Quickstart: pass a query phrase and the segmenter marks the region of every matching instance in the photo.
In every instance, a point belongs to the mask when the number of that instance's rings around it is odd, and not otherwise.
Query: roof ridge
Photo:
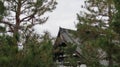
[[[76,32],[76,30],[66,28],[60,27],[59,26],[59,30],[65,30],[72,31]]]

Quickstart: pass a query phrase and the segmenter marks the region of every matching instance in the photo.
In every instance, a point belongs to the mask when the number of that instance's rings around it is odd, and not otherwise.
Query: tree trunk
[[[113,49],[112,49],[114,45],[110,43],[112,42],[112,40],[111,36],[109,41],[108,45],[109,43],[108,50],[108,59],[109,63],[108,61],[108,67],[113,67],[113,60],[112,55]]]
[[[107,54],[109,55],[108,59],[109,63],[108,61],[108,67],[113,67],[113,62],[111,54]]]
[[[16,46],[18,41],[19,43],[19,34],[20,22],[21,24],[20,19],[21,7],[21,0],[18,0],[17,8],[16,13],[16,20],[15,18],[16,22],[15,23],[13,35],[15,40]]]

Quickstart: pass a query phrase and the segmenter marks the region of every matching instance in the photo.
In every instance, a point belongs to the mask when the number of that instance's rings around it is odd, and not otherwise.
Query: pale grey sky
[[[48,31],[50,32],[52,36],[56,36],[58,32],[60,26],[61,27],[69,29],[75,29],[75,25],[74,21],[75,23],[77,19],[76,18],[76,13],[80,13],[79,12],[81,9],[81,5],[85,4],[84,3],[83,1],[85,0],[57,0],[58,4],[56,9],[51,13],[45,15],[49,16],[49,17],[48,21],[44,24],[39,26],[36,26],[37,32],[40,33],[47,30]]]

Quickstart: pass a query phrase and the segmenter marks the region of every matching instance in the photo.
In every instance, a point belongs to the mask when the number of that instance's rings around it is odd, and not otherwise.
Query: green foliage
[[[52,51],[52,44],[51,40],[48,35],[43,36],[43,38],[41,38],[36,34],[34,32],[33,28],[35,25],[45,23],[47,21],[48,17],[41,18],[43,17],[40,17],[46,13],[46,12],[50,12],[55,9],[56,4],[57,4],[55,0],[6,0],[2,1],[0,0],[0,24],[4,24],[2,25],[6,27],[1,27],[0,25],[0,34],[3,33],[1,37],[0,35],[0,66],[3,67],[55,67],[52,58],[53,60]],[[18,42],[22,42],[24,47],[23,50],[18,50]],[[6,34],[5,35],[6,31],[7,33],[6,28],[11,32],[13,33],[13,37]],[[9,19],[4,21],[4,17],[6,20],[6,18]],[[6,3],[6,4],[4,7],[4,3]],[[7,16],[4,14],[5,12],[7,15]],[[20,17],[24,15],[24,17]],[[11,33],[10,35],[12,35]]]
[[[70,43],[67,43],[68,46],[66,47],[64,47],[65,53],[72,55],[76,50],[77,46]]]
[[[10,40],[12,39],[12,37],[4,35],[5,36],[0,36],[0,47],[1,45],[0,50],[0,66],[5,67],[9,67],[7,66],[12,67],[12,61],[15,59],[12,59],[16,56],[15,55],[18,51],[17,52],[17,47],[13,46],[12,46],[14,41]]]
[[[40,17],[46,13],[46,12],[50,12],[55,9],[56,4],[57,4],[55,0],[6,0],[2,1],[0,0],[0,24],[4,24],[2,25],[6,27],[1,27],[0,25],[0,33],[4,33],[0,36],[0,66],[3,67],[52,67],[54,66],[52,52],[52,44],[51,40],[48,35],[42,38],[41,38],[36,34],[34,32],[33,27],[38,24],[41,24],[47,21],[48,17],[41,18],[43,17]],[[19,49],[18,44],[18,42],[22,42],[24,47],[23,48],[22,50],[17,50]],[[6,32],[6,28],[11,32],[13,33],[13,37],[6,34],[5,34]],[[6,20],[6,18],[9,19],[4,21],[4,17]],[[24,15],[24,17],[20,18],[20,17]],[[4,3],[6,4],[4,7]],[[7,15],[3,14],[6,13]],[[10,35],[12,35],[11,33]]]
[[[111,25],[113,29],[116,33],[120,34],[120,28],[119,30],[120,26],[120,18],[119,20],[120,16],[120,6],[119,5],[120,1],[114,0],[113,0],[115,4],[116,10],[117,10],[115,16],[114,14],[114,19],[112,23],[111,24]]]
[[[2,1],[0,1],[0,21],[2,19],[4,14],[5,14],[5,10],[6,10]]]
[[[80,33],[77,35],[81,38],[83,38],[81,39],[85,41],[86,40],[96,39],[99,35],[99,33],[102,33],[104,31],[101,29],[100,28],[89,25],[85,24],[78,24],[77,26],[78,30],[77,28],[77,33]],[[99,31],[101,30],[101,32]],[[81,35],[82,35],[82,36],[81,37]]]
[[[107,60],[108,62],[108,66],[106,67],[110,67],[119,66],[119,61],[115,59],[120,59],[116,56],[120,56],[119,50],[120,48],[119,46],[120,42],[120,38],[119,33],[120,31],[119,26],[120,28],[119,23],[120,11],[119,13],[120,9],[119,3],[117,0],[86,0],[85,2],[85,6],[84,8],[88,11],[82,12],[79,14],[77,14],[77,16],[79,23],[77,25],[78,33],[79,39],[80,37],[81,43],[82,45],[80,46],[82,51],[82,55],[86,58],[83,61],[90,67],[96,67],[101,66],[100,60]],[[101,56],[101,55],[105,55],[106,56]]]
[[[31,29],[33,26],[45,23],[47,21],[48,17],[41,18],[43,17],[40,17],[46,13],[46,12],[50,12],[54,10],[56,7],[57,2],[54,0],[34,0],[36,1],[32,0],[17,0],[19,1],[13,0],[4,0],[2,3],[0,0],[0,6],[1,6],[0,8],[1,12],[0,10],[0,15],[4,13],[5,12],[5,8],[6,8],[7,14],[8,15],[3,17],[7,18],[5,17],[12,17],[8,19],[10,20],[3,21],[2,23],[7,25],[12,32],[13,32],[13,30],[17,32],[18,29],[22,31],[29,28]],[[6,3],[6,6],[4,7],[3,3]],[[20,16],[23,16],[21,19]],[[34,22],[33,20],[34,18]],[[5,22],[7,23],[4,23]]]
[[[64,60],[65,63],[63,64],[66,65],[76,67],[78,65],[77,61],[79,60],[77,58],[72,55],[76,53],[75,52],[77,47],[77,45],[71,43],[67,43],[67,46],[65,47],[63,47],[64,55],[66,55],[66,56]],[[67,64],[67,62],[68,62],[68,63]]]
[[[38,66],[45,67],[51,67],[55,64],[53,64],[53,60],[51,59],[53,59],[52,54],[52,44],[50,40],[49,39],[45,40],[44,41],[44,38],[42,42],[35,41],[38,40],[34,37],[36,37],[35,35],[33,38],[29,39],[27,43],[25,45],[25,50],[26,48],[25,52],[26,56],[25,54],[26,59],[24,59],[24,63],[27,67],[28,65],[32,67],[37,67],[35,66],[40,67]]]
[[[15,40],[14,37],[9,36],[5,35],[4,36],[0,36],[0,66],[5,67],[53,67],[53,66],[55,67],[53,61],[52,49],[52,45],[51,38],[50,40],[47,36],[47,40],[43,38],[41,39],[39,36],[35,34],[34,36],[30,36],[30,38],[22,45],[24,45],[23,50],[18,51],[18,48],[12,45],[16,44],[14,40]]]
[[[1,26],[0,27],[0,33],[3,32],[5,32],[5,28]]]
[[[27,36],[29,36],[30,33],[28,33],[29,30],[33,30],[35,25],[39,25],[45,23],[47,21],[48,17],[43,17],[43,16],[46,12],[50,12],[54,10],[56,8],[56,4],[57,4],[56,0],[5,0],[3,1],[4,0],[0,1],[0,17],[4,17],[5,18],[0,18],[0,24],[4,24],[2,25],[6,26],[5,29],[6,32],[10,32],[14,34],[13,35],[16,39],[16,41],[20,41],[22,39],[28,39],[22,36],[24,35],[21,33],[23,33]],[[7,14],[5,15],[4,16],[4,11]],[[6,19],[8,20],[3,20]]]

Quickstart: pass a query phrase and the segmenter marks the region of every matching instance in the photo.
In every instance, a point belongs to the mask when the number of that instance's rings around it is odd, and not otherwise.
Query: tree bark
[[[21,21],[20,23],[20,19],[21,7],[21,0],[18,0],[17,8],[16,15],[16,23],[14,29],[14,34],[18,33],[18,32],[20,25]]]
[[[16,12],[16,14],[15,19],[16,17],[15,21],[16,20],[14,28],[13,36],[15,40],[16,46],[18,41],[19,43],[19,32],[20,22],[21,24],[20,20],[21,8],[21,4],[22,4],[21,0],[18,0]]]

